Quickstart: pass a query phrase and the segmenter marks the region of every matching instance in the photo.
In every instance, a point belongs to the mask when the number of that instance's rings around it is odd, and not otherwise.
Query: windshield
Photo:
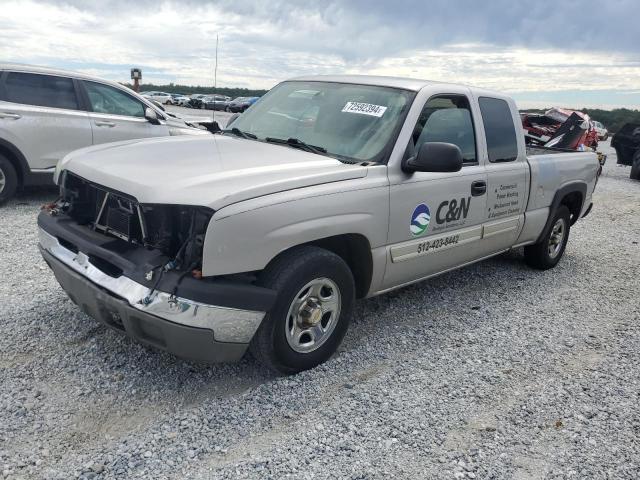
[[[341,83],[292,81],[279,84],[249,109],[232,124],[234,128],[251,135],[255,135],[258,140],[279,139],[283,140],[294,139],[325,150],[327,155],[356,162],[367,161],[380,161],[388,145],[401,124],[414,96],[413,92],[385,87]]]

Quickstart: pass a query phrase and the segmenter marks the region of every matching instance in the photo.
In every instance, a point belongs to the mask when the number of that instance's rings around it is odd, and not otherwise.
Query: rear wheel
[[[533,245],[526,246],[524,250],[526,263],[533,268],[544,270],[555,267],[564,253],[569,236],[570,226],[570,213],[567,207],[563,205],[556,210],[549,230],[539,242]]]
[[[340,257],[326,250],[310,246],[295,249],[276,259],[261,275],[259,283],[278,292],[276,303],[263,321],[251,342],[250,349],[255,358],[272,370],[286,374],[291,374],[315,367],[329,359],[339,346],[347,330],[355,295],[354,281],[349,267]]]
[[[4,156],[0,155],[0,204],[13,197],[18,187],[18,177],[15,169],[12,163]]]
[[[635,154],[633,158],[632,163],[630,175],[630,178],[636,180],[640,180],[640,150],[638,150]]]

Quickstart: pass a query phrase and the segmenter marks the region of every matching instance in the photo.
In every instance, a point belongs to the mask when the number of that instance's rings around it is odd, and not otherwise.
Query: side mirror
[[[154,125],[159,125],[160,123],[158,116],[156,112],[156,111],[149,107],[148,106],[145,110],[144,116],[146,120],[150,123]]]
[[[242,114],[238,113],[234,113],[234,114],[230,116],[227,122],[226,127],[228,127]]]
[[[162,111],[166,111],[166,110],[162,104],[154,100],[150,100],[154,105]]]
[[[426,142],[421,145],[418,153],[414,156],[407,159],[402,166],[403,171],[407,173],[420,172],[456,172],[461,170],[463,161],[462,154],[459,147],[451,143],[435,142]]]

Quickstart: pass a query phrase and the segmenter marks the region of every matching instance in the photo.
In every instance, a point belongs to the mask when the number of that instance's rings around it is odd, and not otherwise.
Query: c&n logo
[[[430,211],[426,204],[420,204],[416,206],[411,217],[410,227],[410,231],[413,236],[419,236],[423,234],[427,229],[430,221]]]
[[[446,222],[452,222],[466,219],[469,209],[471,201],[471,197],[461,198],[458,204],[458,200],[454,199],[442,202],[439,206],[436,213],[436,221],[438,224],[442,224]]]

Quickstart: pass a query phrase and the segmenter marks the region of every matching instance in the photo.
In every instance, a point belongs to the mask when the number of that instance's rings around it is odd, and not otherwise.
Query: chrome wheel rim
[[[0,167],[0,192],[1,194],[4,189],[6,184],[6,178],[4,173],[2,169]]]
[[[548,253],[551,259],[555,258],[559,253],[562,247],[566,231],[564,219],[561,218],[556,221],[552,228],[551,233],[549,238],[548,249]]]
[[[311,281],[301,288],[293,300],[289,308],[285,324],[285,331],[287,342],[292,349],[299,353],[309,353],[321,347],[330,337],[339,319],[341,307],[341,295],[337,284],[329,278],[319,278]]]

